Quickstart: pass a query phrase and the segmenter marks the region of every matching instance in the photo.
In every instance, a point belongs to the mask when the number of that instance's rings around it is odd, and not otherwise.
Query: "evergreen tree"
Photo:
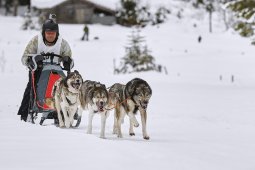
[[[138,30],[134,31],[136,32],[133,31],[131,36],[127,36],[129,37],[129,44],[126,48],[126,55],[120,60],[122,61],[120,66],[119,68],[115,68],[115,73],[128,73],[135,72],[148,71],[152,70],[159,71],[159,67],[162,67],[157,65],[156,66],[154,57],[150,54],[152,52],[148,49],[147,45],[143,45],[144,39],[145,38],[140,35],[140,31]]]
[[[202,0],[194,0],[193,5],[194,7],[198,8],[200,4],[201,5],[204,5],[204,1]]]
[[[149,7],[145,5],[141,5],[140,0],[121,0],[121,8],[117,10],[116,19],[117,17],[117,23],[121,25],[128,26],[134,26],[145,27],[147,24],[152,23],[152,25],[154,25],[162,23],[167,19],[167,14],[171,13],[170,12],[167,8],[163,7],[158,8],[158,10],[153,14],[149,11]]]
[[[118,10],[117,15],[117,21],[119,24],[127,26],[138,25],[138,22],[137,17],[138,19],[137,8],[136,10],[137,6],[138,0],[121,0],[121,9]]]
[[[211,0],[207,0],[209,1],[205,4],[206,10],[209,14],[209,32],[212,33],[212,15],[215,9],[214,8],[213,1]]]
[[[25,30],[31,29],[29,30],[35,29],[35,26],[32,19],[31,14],[29,11],[25,13],[24,17],[24,21],[22,25],[22,29]]]
[[[11,9],[13,1],[14,0],[5,0],[5,16],[6,16],[11,13]]]
[[[212,0],[193,0],[193,3],[192,3],[195,8],[203,8],[208,12],[209,16],[209,32],[212,33],[212,17],[213,13],[215,10],[215,6],[218,2],[219,4],[219,0],[218,1]]]
[[[169,10],[166,8],[162,6],[163,7],[159,7],[156,12],[154,16],[154,18],[152,22],[152,25],[155,25],[163,23],[167,18],[167,15],[170,14],[170,10]]]
[[[234,12],[236,17],[240,19],[238,21],[235,25],[235,29],[241,33],[239,34],[245,37],[249,37],[253,35],[254,33],[253,27],[254,23],[253,18],[254,18],[255,10],[255,1],[253,0],[236,0],[232,2],[231,1],[228,5],[228,9],[229,8]]]
[[[13,15],[16,16],[17,16],[19,3],[19,0],[13,0],[13,7],[14,7],[13,11]]]

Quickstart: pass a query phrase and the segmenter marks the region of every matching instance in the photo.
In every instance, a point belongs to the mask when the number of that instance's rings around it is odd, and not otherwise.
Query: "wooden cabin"
[[[39,0],[30,0],[32,1],[31,6],[36,9],[40,11],[47,19],[50,13],[56,14],[57,18],[56,18],[58,23],[84,24],[92,24],[99,23],[105,25],[110,25],[115,24],[116,20],[116,19],[115,15],[116,11],[112,9],[101,4],[97,3],[97,1],[89,0],[55,0],[50,3],[49,0],[43,3],[38,3],[37,1]]]

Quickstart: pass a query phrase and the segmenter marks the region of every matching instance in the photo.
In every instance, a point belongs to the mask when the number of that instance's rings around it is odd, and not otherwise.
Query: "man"
[[[89,29],[87,25],[85,23],[85,26],[83,30],[84,32],[84,34],[82,38],[82,42],[84,39],[87,41],[89,40]]]
[[[46,20],[42,27],[42,32],[38,35],[31,39],[26,48],[22,57],[22,64],[28,67],[30,66],[29,54],[37,54],[39,55],[43,53],[52,53],[63,56],[64,57],[63,59],[55,58],[54,57],[53,61],[58,62],[63,62],[64,67],[65,67],[70,70],[73,66],[72,53],[69,45],[66,40],[62,39],[62,38],[59,34],[59,30],[58,25],[54,20],[53,18]],[[29,110],[30,95],[32,79],[31,71],[29,71],[29,81],[27,85],[26,89],[24,93],[22,102],[18,112],[19,113],[17,114],[21,116],[21,120],[27,121]],[[34,73],[35,85],[38,80],[40,76],[40,74],[42,70],[43,64],[39,64],[37,69]],[[41,62],[48,62],[46,61],[50,59],[46,59]]]

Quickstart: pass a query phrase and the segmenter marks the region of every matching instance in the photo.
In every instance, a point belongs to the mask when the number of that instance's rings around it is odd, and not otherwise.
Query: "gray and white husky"
[[[100,136],[101,138],[105,138],[105,130],[106,120],[109,115],[109,113],[106,109],[108,101],[108,92],[106,89],[105,85],[98,82],[87,80],[82,84],[81,91],[81,100],[82,108],[85,110],[89,110],[88,128],[87,131],[88,134],[92,134],[92,121],[95,114],[100,114],[101,116],[101,131]]]
[[[61,78],[57,81],[56,81],[54,85],[53,96],[53,101],[47,100],[49,101],[46,101],[48,105],[52,105],[57,111],[58,118],[59,122],[59,127],[64,127],[68,128],[71,127],[74,121],[74,116],[78,109],[78,116],[81,116],[82,112],[80,99],[80,89],[82,85],[83,80],[81,75],[80,75],[78,71],[75,70],[75,71],[68,74],[67,77],[63,78],[64,79]],[[62,116],[63,113],[63,118]]]
[[[139,111],[141,115],[143,138],[147,140],[151,137],[147,134],[146,124],[147,118],[147,106],[149,102],[149,100],[152,94],[152,90],[147,82],[141,79],[137,78],[130,80],[126,85],[125,85],[117,83],[111,86],[109,90],[109,105],[115,106],[114,109],[115,110],[114,115],[114,122],[113,133],[118,135],[117,136],[121,138],[122,137],[121,126],[121,122],[123,121],[126,114],[129,116],[130,124],[129,132],[130,136],[134,136],[135,134],[133,128],[133,126],[137,127],[140,125],[139,124],[135,116],[135,115],[139,109]]]

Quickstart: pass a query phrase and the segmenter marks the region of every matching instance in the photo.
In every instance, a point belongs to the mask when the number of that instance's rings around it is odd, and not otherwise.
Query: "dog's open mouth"
[[[103,112],[104,111],[104,107],[102,106],[100,106],[98,107],[100,112]]]
[[[81,85],[81,83],[77,83],[73,82],[72,84],[71,82],[71,86],[75,89],[79,90],[79,89]]]
[[[147,108],[147,104],[143,104],[140,100],[140,105],[145,111]]]

